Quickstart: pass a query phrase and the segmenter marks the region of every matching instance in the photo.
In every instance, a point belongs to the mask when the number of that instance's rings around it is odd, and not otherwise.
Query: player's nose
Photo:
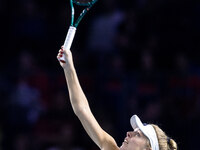
[[[127,133],[127,137],[131,138],[132,134],[131,133],[133,132],[129,131]]]

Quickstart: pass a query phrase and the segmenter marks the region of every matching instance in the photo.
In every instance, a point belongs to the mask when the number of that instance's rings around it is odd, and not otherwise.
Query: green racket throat
[[[77,28],[77,27],[82,19],[85,15],[90,9],[97,1],[98,0],[70,0],[71,12],[71,25],[69,26],[73,26]],[[75,22],[74,24],[74,21],[75,13],[74,4],[76,5],[85,7],[82,11],[81,13]]]

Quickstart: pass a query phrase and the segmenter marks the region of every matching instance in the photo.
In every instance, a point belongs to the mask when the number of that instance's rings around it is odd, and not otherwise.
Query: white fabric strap
[[[159,150],[159,146],[157,136],[155,131],[152,125],[146,125],[145,127],[147,128],[146,133],[144,133],[148,138],[150,142],[152,150]]]

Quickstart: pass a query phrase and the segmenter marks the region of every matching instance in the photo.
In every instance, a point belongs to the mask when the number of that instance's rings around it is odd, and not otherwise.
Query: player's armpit
[[[101,149],[104,150],[119,150],[119,146],[118,148],[116,141],[115,142],[114,138],[104,131],[104,134],[106,135],[104,135],[106,139],[105,140],[103,144]]]

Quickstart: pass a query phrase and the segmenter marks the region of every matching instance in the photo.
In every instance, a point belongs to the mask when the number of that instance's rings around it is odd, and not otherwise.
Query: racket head
[[[73,2],[74,3],[81,6],[88,6],[86,7],[91,6],[95,3],[96,3],[97,0],[72,0]]]

